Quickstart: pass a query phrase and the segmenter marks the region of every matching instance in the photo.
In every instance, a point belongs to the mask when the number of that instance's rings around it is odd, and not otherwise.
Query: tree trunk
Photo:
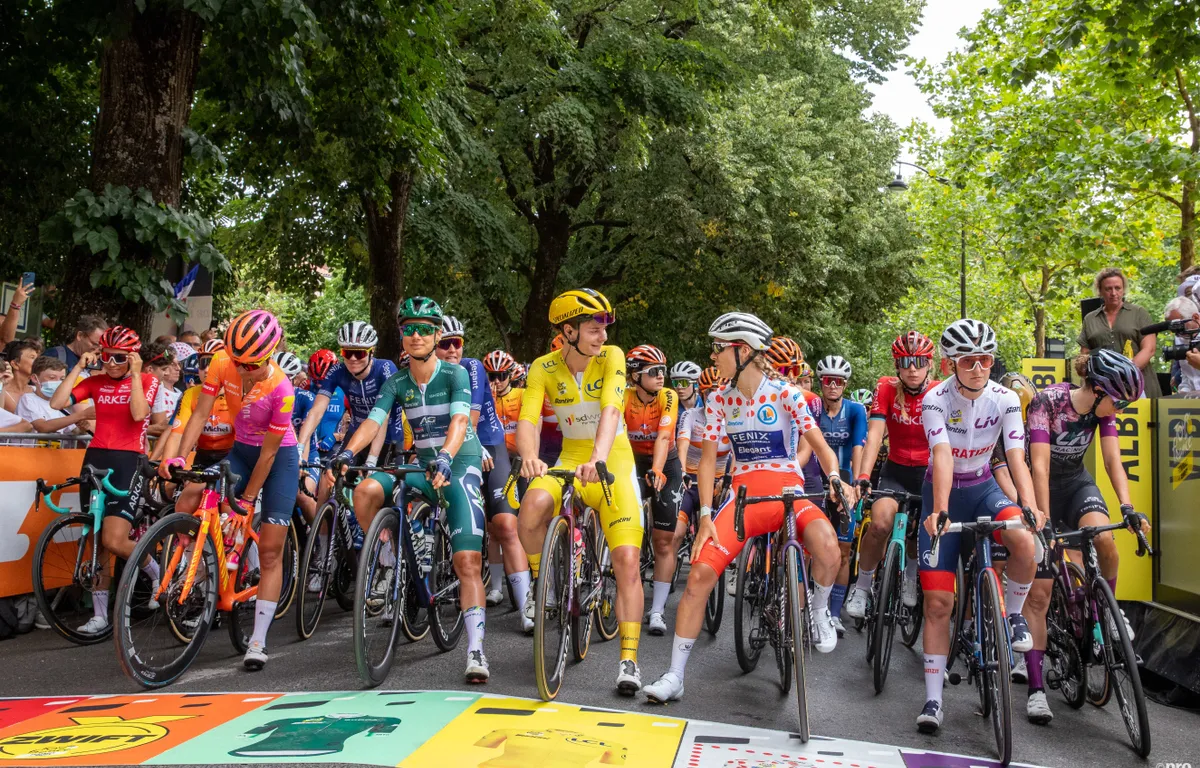
[[[1044,358],[1046,350],[1046,318],[1045,301],[1048,294],[1053,273],[1047,265],[1043,264],[1041,268],[1041,282],[1038,302],[1034,306],[1036,358]]]
[[[1188,269],[1194,264],[1195,256],[1195,192],[1196,186],[1194,182],[1188,182],[1183,185],[1183,189],[1180,201],[1181,215],[1180,260],[1180,272]]]
[[[548,315],[550,304],[556,294],[558,275],[567,257],[571,234],[570,230],[571,220],[568,213],[544,211],[539,215],[536,227],[538,238],[534,267],[530,282],[530,291],[521,318],[521,334],[514,337],[512,354],[521,362],[529,362],[547,352],[552,333]]]
[[[404,274],[403,247],[404,227],[414,176],[413,168],[401,168],[393,171],[389,179],[391,199],[383,205],[365,195],[362,202],[365,215],[369,262],[368,293],[371,322],[379,337],[377,356],[396,360],[402,350],[395,312],[404,293]]]
[[[90,189],[99,195],[107,184],[151,191],[156,202],[176,205],[180,200],[184,151],[182,132],[190,117],[204,24],[197,15],[188,11],[150,6],[145,13],[138,12],[132,0],[122,0],[113,15],[125,25],[126,36],[107,40],[100,61],[100,107],[93,138]],[[106,254],[92,255],[87,248],[74,248],[68,256],[57,327],[69,329],[80,314],[95,313],[148,334],[154,310],[144,303],[127,302],[115,293],[101,293],[91,288],[90,276]],[[123,237],[122,258],[131,257],[165,271],[165,261],[151,248],[134,246],[132,237]]]

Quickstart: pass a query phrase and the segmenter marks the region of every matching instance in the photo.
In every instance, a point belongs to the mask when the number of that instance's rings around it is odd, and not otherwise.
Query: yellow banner
[[[1066,381],[1066,361],[1062,359],[1022,359],[1022,373],[1040,390],[1050,385]]]

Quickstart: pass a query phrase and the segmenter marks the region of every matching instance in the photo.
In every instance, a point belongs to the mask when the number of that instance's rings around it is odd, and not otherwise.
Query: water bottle
[[[432,532],[426,530],[426,521],[416,520],[411,526],[412,537],[414,553],[422,576],[432,571]]]
[[[1099,622],[1097,621],[1093,623],[1092,651],[1093,659],[1100,660],[1103,656],[1103,639]]]
[[[574,528],[573,550],[575,567],[576,580],[581,581],[583,577],[583,555],[584,549],[582,531],[578,528]]]

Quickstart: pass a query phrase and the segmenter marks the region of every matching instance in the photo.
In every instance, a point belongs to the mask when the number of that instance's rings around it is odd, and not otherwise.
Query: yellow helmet
[[[557,326],[575,318],[587,316],[606,315],[606,325],[615,320],[615,313],[609,301],[600,293],[591,289],[583,289],[566,291],[552,301],[549,313],[549,319],[552,325]]]
[[[1017,372],[1008,372],[1001,379],[1001,385],[1017,393],[1020,399],[1021,403],[1023,419],[1027,413],[1027,410],[1033,398],[1037,394],[1038,390],[1028,378],[1022,374]]]

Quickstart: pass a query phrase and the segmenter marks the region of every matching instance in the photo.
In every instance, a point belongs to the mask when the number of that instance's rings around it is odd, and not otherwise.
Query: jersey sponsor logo
[[[567,388],[565,382],[557,382],[557,388],[558,394],[563,396],[567,395]]]
[[[954,458],[965,459],[975,458],[983,455],[992,454],[995,444],[993,443],[980,448],[967,449],[952,447],[952,455]]]
[[[1020,406],[1011,406],[1006,409],[1005,414],[1011,414],[1019,412],[1021,410]]]
[[[952,411],[949,417],[948,422],[952,424],[956,424],[961,423],[962,419],[962,411],[957,409]]]
[[[981,419],[977,418],[974,423],[975,429],[980,430],[987,429],[992,426],[999,423],[1000,418],[996,416]]]
[[[774,407],[769,405],[764,405],[759,409],[758,420],[765,425],[772,425],[776,423],[778,419],[778,414]]]
[[[939,413],[944,413],[944,409],[936,404],[926,401],[922,405],[923,409],[928,410]]]
[[[552,372],[558,367],[558,361],[551,359],[541,364],[544,371],[548,372]]]
[[[558,397],[553,400],[553,405],[565,405],[569,404],[573,402],[573,398],[567,397]]]
[[[418,398],[418,393],[415,389],[410,389],[405,391],[404,397],[404,401],[405,405],[410,405],[416,402]]]
[[[939,427],[928,432],[928,437],[931,438],[936,436],[940,434],[944,431],[944,428]]]
[[[600,379],[586,383],[584,387],[584,394],[591,398],[598,399],[603,388],[604,382]]]
[[[666,415],[663,415],[660,420],[659,423],[660,426],[665,426],[669,425],[671,421],[670,416]]]
[[[116,752],[151,743],[168,735],[170,731],[159,723],[191,718],[188,716],[152,716],[127,720],[116,716],[72,718],[75,724],[7,736],[0,740],[0,758],[20,760],[65,758]]]
[[[747,430],[746,431],[730,432],[729,437],[737,460],[743,462],[774,458],[789,458],[788,449],[784,442],[784,436],[781,432],[771,431]]]
[[[731,409],[730,418],[733,419],[740,419],[741,411],[739,407],[734,407]]]
[[[968,430],[964,427],[950,426],[948,425],[946,428],[949,432],[957,434],[966,434]]]
[[[129,394],[127,393],[110,395],[102,394],[98,395],[96,399],[98,405],[127,405],[129,402]]]
[[[280,407],[280,413],[289,413],[293,411],[295,396],[285,396]]]
[[[1025,435],[1014,430],[1009,432],[1007,437],[1011,441],[1017,441],[1024,440]]]

